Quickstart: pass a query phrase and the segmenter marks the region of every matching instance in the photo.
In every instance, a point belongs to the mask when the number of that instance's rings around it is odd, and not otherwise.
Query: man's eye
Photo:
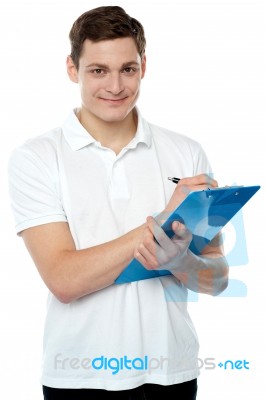
[[[135,68],[131,67],[126,67],[126,69],[125,67],[123,71],[126,73],[133,73],[137,70]]]
[[[99,68],[97,68],[91,71],[95,74],[101,75],[99,74],[101,74],[105,71],[104,70]]]

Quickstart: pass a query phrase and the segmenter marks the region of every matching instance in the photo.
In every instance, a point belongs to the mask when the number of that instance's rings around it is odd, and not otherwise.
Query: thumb
[[[172,225],[172,228],[174,232],[178,239],[191,241],[192,239],[192,233],[187,229],[185,225],[178,221],[174,221]]]

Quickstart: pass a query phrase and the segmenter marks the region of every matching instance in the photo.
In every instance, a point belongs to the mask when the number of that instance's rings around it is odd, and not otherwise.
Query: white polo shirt
[[[137,108],[138,125],[136,134],[132,141],[117,155],[111,150],[102,146],[80,125],[74,109],[60,127],[29,140],[13,151],[9,163],[10,198],[15,220],[17,233],[29,227],[60,221],[68,222],[77,249],[87,248],[116,238],[145,222],[147,216],[155,214],[163,210],[174,189],[174,185],[167,176],[185,177],[210,172],[210,165],[200,144],[185,136],[154,125],[146,121]],[[43,360],[41,384],[56,388],[95,388],[111,390],[125,390],[147,383],[155,383],[165,385],[179,383],[193,379],[199,375],[198,362],[198,339],[187,309],[187,290],[173,275],[118,285],[113,285],[65,305],[48,292],[47,313],[44,332]]]

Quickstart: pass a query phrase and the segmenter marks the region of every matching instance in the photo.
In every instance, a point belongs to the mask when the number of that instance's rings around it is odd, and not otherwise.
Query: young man
[[[16,232],[21,235],[50,293],[45,328],[42,379],[44,399],[93,399],[99,396],[108,399],[151,399],[155,393],[170,399],[192,400],[196,398],[199,371],[197,363],[198,351],[197,336],[187,310],[187,289],[212,295],[220,293],[226,288],[228,270],[219,236],[197,257],[188,249],[192,236],[181,223],[173,222],[174,237],[170,240],[160,227],[160,221],[183,200],[187,192],[217,186],[217,182],[210,177],[210,165],[202,148],[195,140],[148,123],[136,107],[141,81],[145,74],[146,64],[144,31],[142,25],[118,6],[96,8],[85,13],[76,20],[70,32],[71,54],[66,58],[69,78],[80,86],[81,106],[73,110],[61,127],[30,140],[15,150],[10,158],[9,169],[10,192],[16,224]],[[147,269],[166,268],[171,270],[171,275],[118,285],[113,282],[135,256]],[[166,178],[170,175],[182,177],[177,186]],[[166,292],[170,286],[174,297],[171,301]]]

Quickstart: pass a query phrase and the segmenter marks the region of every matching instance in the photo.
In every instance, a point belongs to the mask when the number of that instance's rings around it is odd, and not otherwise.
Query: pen
[[[180,180],[180,178],[172,177],[168,177],[168,179],[177,184]]]

